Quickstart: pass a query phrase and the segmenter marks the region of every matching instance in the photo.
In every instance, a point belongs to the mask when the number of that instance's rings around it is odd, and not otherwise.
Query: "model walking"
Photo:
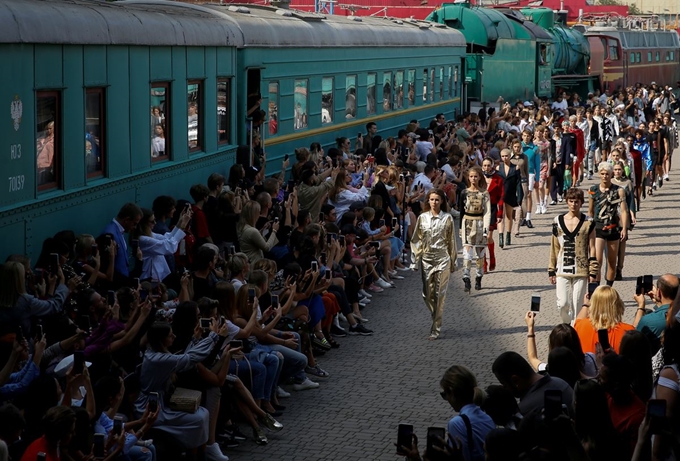
[[[511,234],[513,219],[513,210],[521,204],[521,176],[520,172],[510,160],[511,152],[507,149],[503,149],[500,154],[501,158],[501,163],[497,171],[503,180],[504,191],[503,196],[503,218],[499,224],[499,246],[502,247],[511,245]]]
[[[456,270],[457,252],[454,235],[454,225],[452,216],[448,212],[448,206],[444,192],[438,189],[433,189],[428,193],[427,200],[423,205],[424,211],[419,215],[411,240],[412,270],[420,270],[422,279],[422,292],[423,298],[432,316],[432,323],[429,339],[434,341],[440,336],[444,305],[450,273]]]
[[[491,222],[488,229],[487,245],[490,259],[488,269],[490,272],[496,269],[495,249],[495,245],[493,237],[493,232],[499,223],[503,220],[503,178],[496,172],[494,161],[491,157],[485,157],[482,167],[489,195],[491,206]],[[484,272],[487,272],[486,258],[485,257],[484,268]],[[502,231],[499,236],[502,240]]]
[[[463,279],[465,286],[465,291],[469,292],[471,288],[470,274],[473,258],[476,263],[475,289],[480,291],[483,274],[483,262],[487,243],[488,231],[491,220],[491,202],[489,194],[486,188],[487,184],[482,171],[480,167],[473,167],[468,170],[466,178],[467,188],[461,192],[461,238],[463,246]]]

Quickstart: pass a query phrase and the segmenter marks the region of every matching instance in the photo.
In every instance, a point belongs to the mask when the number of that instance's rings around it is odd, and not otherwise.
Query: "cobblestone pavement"
[[[464,364],[474,371],[482,388],[497,382],[491,372],[491,363],[502,351],[515,350],[524,355],[526,350],[524,314],[529,309],[531,293],[541,293],[542,307],[536,323],[539,356],[546,358],[548,334],[559,318],[555,304],[555,293],[547,278],[550,223],[555,214],[566,212],[566,204],[557,204],[544,215],[532,215],[533,229],[524,228],[508,250],[497,250],[498,269],[484,277],[482,291],[464,294],[460,270],[452,274],[444,316],[442,337],[437,341],[428,341],[429,315],[421,299],[419,276],[410,272],[397,288],[373,296],[373,302],[362,312],[371,321],[366,325],[375,331],[373,337],[349,337],[336,339],[342,345],[319,359],[319,364],[331,374],[318,389],[292,393],[292,397],[280,401],[289,407],[279,419],[285,426],[281,433],[269,433],[269,445],[261,448],[249,440],[226,452],[232,460],[305,460],[396,460],[394,444],[399,421],[414,424],[416,433],[423,442],[428,426],[445,426],[454,411],[440,397],[439,381],[445,369],[454,364]],[[626,302],[625,321],[632,322],[635,311],[633,297],[636,276],[646,274],[678,273],[678,255],[680,251],[680,210],[678,203],[680,186],[676,180],[665,184],[653,197],[643,201],[637,225],[630,235],[623,280],[614,285]],[[586,182],[585,187],[595,184],[595,180]]]

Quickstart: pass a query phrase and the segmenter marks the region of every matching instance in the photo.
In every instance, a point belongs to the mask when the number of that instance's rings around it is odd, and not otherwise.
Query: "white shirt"
[[[431,180],[423,173],[418,173],[415,177],[411,189],[412,193],[418,185],[423,184],[423,189],[426,196],[433,187]]]
[[[441,170],[445,173],[448,181],[454,181],[456,180],[456,176],[451,166],[448,163],[443,166],[442,166]]]
[[[150,237],[144,235],[140,236],[139,243],[143,256],[142,274],[141,278],[161,281],[171,274],[165,256],[172,256],[177,250],[179,244],[186,235],[179,227],[175,227],[172,231],[163,235],[153,233]]]
[[[345,189],[341,190],[336,197],[337,202],[333,202],[329,198],[328,202],[335,207],[337,219],[337,223],[339,223],[342,217],[349,209],[350,205],[354,202],[368,200],[370,194],[368,190],[362,185],[360,189],[356,192]]]

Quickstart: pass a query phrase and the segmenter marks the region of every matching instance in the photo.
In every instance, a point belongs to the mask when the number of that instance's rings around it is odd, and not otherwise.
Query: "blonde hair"
[[[624,304],[617,291],[613,288],[606,285],[598,287],[594,292],[591,298],[591,302],[589,318],[592,325],[595,329],[609,329],[613,328],[622,321],[624,310]]]
[[[261,208],[260,204],[257,201],[249,200],[243,206],[240,217],[240,220],[237,227],[239,231],[243,231],[245,225],[249,225],[254,227],[260,214]]]
[[[25,286],[25,267],[20,262],[10,261],[0,265],[0,308],[10,309],[14,307],[20,296],[26,293]]]
[[[440,381],[440,385],[445,391],[452,392],[456,398],[462,402],[471,403],[478,405],[482,404],[485,396],[483,391],[478,387],[475,375],[467,367],[460,365],[454,365],[447,369]]]

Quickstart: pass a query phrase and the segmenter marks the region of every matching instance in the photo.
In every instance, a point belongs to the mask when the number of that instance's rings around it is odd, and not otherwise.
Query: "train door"
[[[632,58],[634,56],[634,52],[625,51],[624,50],[622,54],[623,74],[623,88],[626,88],[628,85],[629,63],[629,53]]]
[[[538,42],[536,52],[536,64],[537,62],[535,79],[536,83],[536,95],[539,97],[550,97],[552,92],[552,72],[550,63],[552,51],[550,48],[551,44],[544,42]]]
[[[261,68],[246,68],[246,86],[245,90],[246,97],[244,103],[244,112],[246,116],[242,122],[245,127],[244,137],[241,141],[241,144],[246,144],[252,147],[252,136],[259,131],[265,132],[259,128],[266,122],[266,113],[261,106],[262,105],[261,84]],[[252,157],[247,161],[252,165]]]
[[[600,86],[602,89],[603,78],[605,49],[602,40],[597,36],[589,36],[588,40],[590,47],[590,59],[588,71],[589,75],[598,77]]]

